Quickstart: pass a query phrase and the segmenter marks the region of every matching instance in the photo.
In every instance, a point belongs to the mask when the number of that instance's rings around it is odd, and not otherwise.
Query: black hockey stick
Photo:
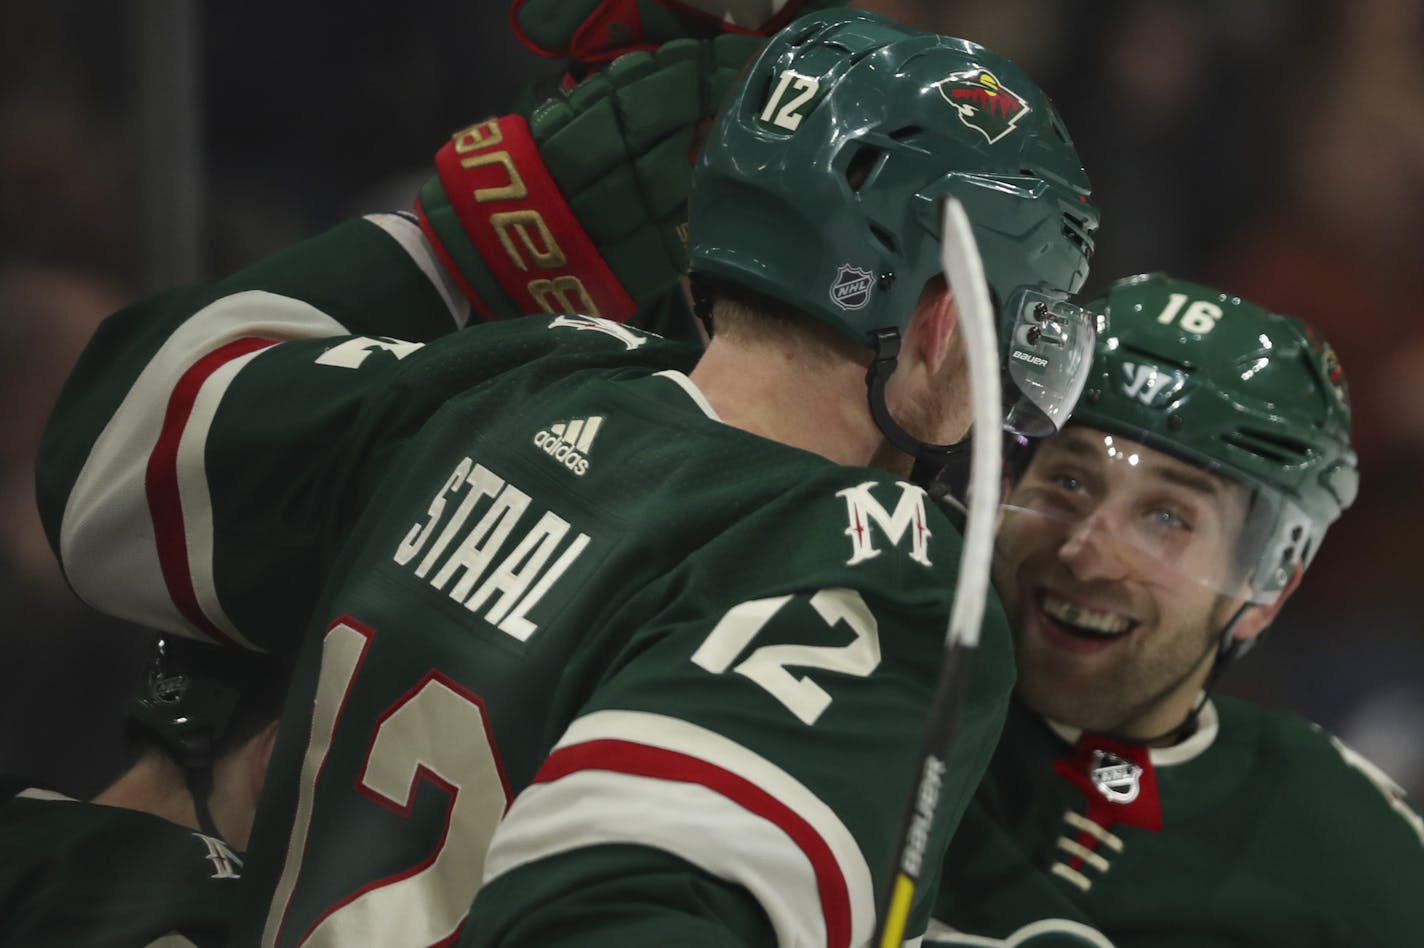
[[[1002,465],[999,437],[972,438],[966,529],[957,585],[946,637],[945,652],[931,705],[927,732],[921,748],[914,786],[900,824],[895,864],[878,913],[878,931],[872,943],[877,948],[900,948],[920,880],[925,856],[941,794],[942,782],[955,736],[970,659],[978,643],[985,606]],[[943,209],[942,266],[959,305],[959,330],[965,333],[974,411],[974,431],[998,433],[1001,423],[1000,369],[994,313],[981,260],[967,215],[958,199],[948,198]]]

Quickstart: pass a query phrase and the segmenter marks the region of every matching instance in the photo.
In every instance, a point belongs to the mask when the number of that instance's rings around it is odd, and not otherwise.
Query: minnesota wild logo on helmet
[[[1024,98],[1002,84],[993,73],[985,69],[976,69],[952,75],[935,86],[956,111],[961,121],[967,126],[981,132],[990,143],[994,143],[1013,130],[1018,123],[1030,110]]]

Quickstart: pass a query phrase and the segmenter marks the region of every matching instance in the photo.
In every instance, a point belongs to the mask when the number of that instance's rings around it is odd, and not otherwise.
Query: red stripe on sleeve
[[[843,948],[850,944],[851,922],[848,886],[830,847],[815,828],[791,808],[760,787],[738,775],[705,760],[684,753],[627,741],[604,739],[587,741],[552,752],[531,782],[548,784],[578,771],[598,770],[701,785],[717,792],[749,812],[775,824],[798,846],[812,864],[826,928],[828,948]]]
[[[178,453],[180,442],[190,420],[197,397],[204,383],[222,366],[249,353],[274,345],[272,340],[245,338],[229,343],[198,360],[180,378],[170,397],[160,433],[147,464],[145,487],[161,571],[171,600],[182,615],[197,628],[224,644],[234,644],[230,637],[215,625],[202,610],[194,586],[188,560],[188,547],[179,487]]]

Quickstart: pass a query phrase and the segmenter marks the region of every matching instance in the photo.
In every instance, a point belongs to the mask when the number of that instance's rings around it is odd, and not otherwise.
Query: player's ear
[[[949,354],[951,338],[958,324],[958,309],[957,302],[943,275],[937,275],[926,284],[917,305],[912,321],[915,344],[919,350],[919,354],[931,374],[937,372]]]
[[[1278,598],[1273,603],[1254,606],[1245,611],[1232,630],[1233,637],[1241,641],[1253,639],[1266,629],[1276,617],[1286,601],[1299,585],[1303,572],[1303,566],[1296,564],[1284,588]]]

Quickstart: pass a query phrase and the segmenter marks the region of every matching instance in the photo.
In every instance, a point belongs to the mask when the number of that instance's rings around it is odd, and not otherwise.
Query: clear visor
[[[1249,486],[1144,445],[1141,441],[1076,425],[1040,443],[1001,507],[1000,542],[1022,549],[1036,549],[1077,581],[1134,581],[1166,586],[1194,583],[1231,598],[1259,603],[1274,602],[1297,561],[1308,556],[1309,523],[1296,505],[1270,489]]]
[[[1008,301],[1004,314],[1013,318],[1005,364],[1005,429],[1032,438],[1046,437],[1062,429],[1082,392],[1091,367],[1096,335],[1104,321],[1094,313],[1035,289],[1021,289]]]

